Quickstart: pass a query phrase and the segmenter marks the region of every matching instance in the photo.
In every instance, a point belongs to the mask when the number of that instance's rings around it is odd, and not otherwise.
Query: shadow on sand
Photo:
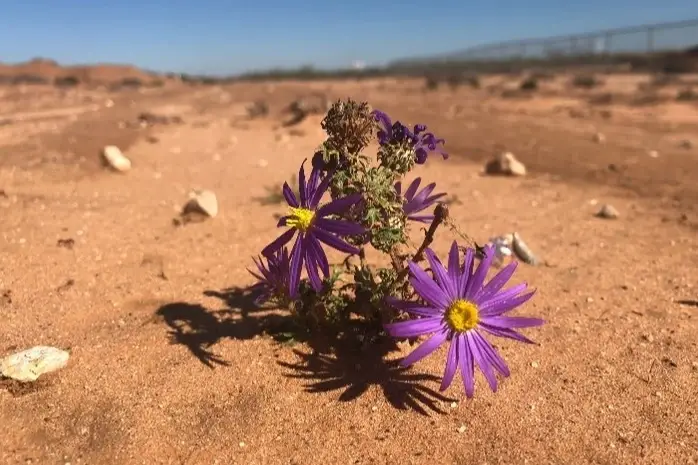
[[[168,326],[171,343],[184,345],[203,363],[212,369],[216,365],[228,367],[230,363],[213,353],[212,346],[224,339],[250,339],[258,335],[267,334],[279,342],[305,342],[310,349],[310,354],[294,348],[293,353],[299,358],[296,363],[276,362],[287,370],[286,376],[305,381],[305,390],[311,393],[341,391],[338,400],[344,402],[355,400],[373,386],[378,387],[392,406],[399,409],[412,410],[425,415],[429,412],[444,413],[438,404],[454,401],[426,385],[439,383],[438,377],[413,371],[399,366],[399,360],[386,360],[385,356],[398,349],[393,340],[382,338],[374,338],[369,342],[359,336],[330,341],[326,338],[307,337],[300,332],[289,315],[281,312],[258,307],[253,303],[256,295],[251,288],[235,288],[219,291],[205,291],[204,295],[218,298],[226,304],[227,308],[222,310],[210,310],[200,305],[182,302],[170,303],[159,308],[156,313]],[[363,334],[357,326],[351,333]]]

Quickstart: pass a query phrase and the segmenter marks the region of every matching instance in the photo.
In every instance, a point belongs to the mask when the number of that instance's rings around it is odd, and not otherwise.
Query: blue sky
[[[571,33],[647,23],[698,18],[698,0],[589,0],[573,2],[558,0],[508,0],[504,1],[430,0],[377,1],[355,0],[334,2],[315,0],[255,0],[248,2],[236,0],[123,0],[119,1],[77,0],[5,0],[0,3],[0,62],[19,62],[35,57],[48,57],[67,64],[102,62],[128,63],[154,70],[214,74],[238,73],[250,70],[313,64],[319,67],[345,67],[355,60],[378,64],[397,58],[453,51],[488,42]]]

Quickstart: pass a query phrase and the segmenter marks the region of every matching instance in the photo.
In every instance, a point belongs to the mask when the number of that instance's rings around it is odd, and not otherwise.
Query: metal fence
[[[466,61],[528,59],[542,59],[587,55],[607,55],[649,53],[680,50],[692,47],[698,47],[698,19],[684,21],[631,27],[580,34],[537,39],[517,40],[478,46],[442,58]]]

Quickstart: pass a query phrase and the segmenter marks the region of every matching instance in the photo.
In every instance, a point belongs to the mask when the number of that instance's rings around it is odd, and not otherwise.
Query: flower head
[[[266,258],[266,266],[262,257],[253,257],[258,273],[247,269],[253,276],[259,280],[252,288],[252,289],[261,293],[255,300],[255,304],[261,305],[272,299],[276,299],[283,301],[296,297],[295,292],[290,293],[289,283],[290,271],[290,256],[287,248],[283,247]]]
[[[506,378],[510,372],[505,362],[483,335],[488,335],[513,339],[522,342],[533,343],[515,329],[543,325],[543,319],[505,315],[533,297],[534,291],[524,293],[528,286],[524,283],[501,290],[513,274],[517,262],[513,262],[498,272],[488,283],[484,284],[493,256],[493,248],[489,246],[485,248],[486,255],[473,272],[475,251],[469,248],[466,252],[464,265],[460,264],[458,244],[454,241],[449,254],[448,267],[444,267],[432,250],[426,249],[425,253],[435,280],[413,262],[409,263],[411,275],[410,282],[416,292],[425,303],[409,302],[391,298],[389,304],[417,318],[385,325],[386,330],[392,337],[407,338],[431,334],[432,335],[400,363],[404,366],[408,366],[429,355],[443,343],[450,341],[446,364],[441,386],[442,392],[450,385],[458,368],[460,369],[466,395],[471,398],[474,393],[474,366],[479,366],[494,393],[497,389],[496,371]]]
[[[378,138],[380,146],[397,145],[406,145],[413,151],[417,165],[426,163],[429,152],[436,152],[442,155],[443,159],[448,159],[448,154],[438,147],[438,144],[444,144],[446,140],[438,138],[431,132],[426,132],[427,126],[422,124],[415,125],[413,131],[398,121],[393,124],[391,119],[386,113],[374,109],[373,114],[375,119],[379,124]]]
[[[403,210],[408,219],[415,221],[426,223],[430,223],[434,218],[434,214],[426,215],[415,215],[428,208],[436,203],[438,199],[446,195],[445,193],[431,195],[436,185],[435,183],[431,183],[418,192],[417,192],[422,178],[415,178],[405,191],[403,195],[401,191],[402,186],[400,181],[395,184],[395,189],[398,195],[402,195],[405,202],[403,206]]]
[[[286,182],[283,186],[283,194],[289,206],[289,214],[280,219],[277,226],[290,228],[262,250],[262,254],[268,257],[285,245],[298,233],[290,255],[289,289],[292,295],[297,291],[300,280],[301,269],[304,263],[312,287],[317,291],[321,291],[322,283],[317,269],[322,271],[325,277],[329,276],[329,263],[321,242],[339,251],[351,254],[359,254],[359,249],[343,241],[340,237],[365,233],[365,228],[358,224],[344,220],[328,218],[332,216],[344,213],[361,199],[361,194],[356,194],[334,200],[322,206],[319,204],[330,183],[330,174],[321,179],[321,169],[313,168],[307,182],[303,163],[300,168],[298,178],[300,199],[298,199]]]

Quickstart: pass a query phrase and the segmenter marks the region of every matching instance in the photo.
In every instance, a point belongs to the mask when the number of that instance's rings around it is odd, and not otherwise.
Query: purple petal
[[[299,185],[300,203],[303,208],[307,208],[308,206],[307,186],[306,182],[306,178],[304,168],[304,164],[306,160],[304,160],[301,165],[299,170],[299,174],[298,181]]]
[[[315,222],[315,226],[331,233],[334,233],[342,236],[363,234],[367,231],[363,226],[349,221],[323,218],[318,218]]]
[[[306,235],[303,239],[303,246],[305,258],[305,266],[308,277],[311,285],[316,292],[320,292],[322,289],[322,281],[320,278],[318,271],[318,261],[314,255],[312,250],[309,246],[308,242],[308,236]]]
[[[478,328],[483,330],[492,335],[499,337],[511,339],[524,343],[535,344],[535,342],[531,340],[519,333],[511,329],[499,328],[491,326],[481,321],[478,326]]]
[[[449,301],[445,293],[428,274],[413,262],[409,261],[408,264],[412,277],[410,281],[415,291],[426,301],[432,306],[436,308],[445,309],[449,306]]]
[[[436,255],[435,254],[432,249],[428,248],[425,251],[425,255],[429,263],[430,267],[441,287],[445,291],[448,298],[452,301],[458,298],[456,285],[450,278],[447,272]]]
[[[467,341],[465,334],[460,334],[454,337],[458,341],[459,361],[462,379],[466,395],[468,398],[472,398],[474,394],[474,365],[473,354]]]
[[[528,301],[535,293],[535,290],[526,294],[522,294],[517,296],[503,299],[491,299],[486,301],[479,306],[480,314],[484,317],[486,316],[491,317],[498,316],[508,312]]]
[[[494,248],[490,246],[491,247],[486,247],[485,256],[480,262],[472,278],[468,283],[468,285],[465,291],[465,297],[471,300],[481,289],[486,278],[494,256]]]
[[[296,232],[296,229],[289,229],[278,237],[278,238],[268,245],[261,251],[262,255],[268,257],[288,243],[293,237]]]
[[[291,260],[289,274],[289,292],[292,297],[297,295],[300,278],[301,270],[303,263],[302,238],[300,234],[299,234],[293,246],[291,253]]]
[[[448,274],[452,281],[456,284],[457,290],[457,295],[461,297],[462,293],[460,287],[460,259],[458,246],[456,241],[453,241],[452,245],[449,252],[448,267]]]
[[[483,301],[493,296],[510,280],[518,265],[518,261],[512,261],[498,272],[474,297],[474,301]]]
[[[429,317],[442,316],[444,311],[431,307],[427,307],[417,302],[407,301],[401,300],[391,296],[390,296],[385,299],[387,304],[393,307],[404,311],[412,315]]]
[[[440,391],[445,391],[449,387],[453,380],[455,374],[457,370],[459,354],[458,353],[458,344],[456,339],[452,339],[449,348],[445,369],[440,388]]]
[[[400,181],[399,181],[395,183],[394,188],[398,196],[401,196],[401,189],[402,185]]]
[[[327,174],[322,180],[319,185],[314,191],[309,204],[309,208],[316,209],[320,201],[324,195],[330,183],[332,178],[332,174]],[[318,177],[320,171],[318,168]]]
[[[394,323],[389,323],[384,325],[385,331],[393,337],[400,338],[407,338],[420,336],[433,333],[443,327],[443,319],[440,317],[431,317],[429,318],[422,318]]]
[[[413,221],[424,223],[431,223],[434,219],[434,215],[408,215],[408,219],[412,220]]]
[[[412,365],[435,351],[447,338],[447,331],[443,330],[435,333],[431,337],[421,344],[412,352],[400,362],[400,366],[406,367]]]
[[[493,393],[497,391],[497,380],[491,365],[487,357],[483,353],[476,340],[474,331],[470,331],[465,334],[467,342],[473,354],[474,359],[485,377]]]
[[[405,192],[404,196],[407,200],[411,200],[413,199],[421,181],[421,177],[418,177],[413,180]]]
[[[297,208],[299,207],[299,203],[295,195],[290,187],[287,182],[284,182],[282,190],[283,195],[288,204],[292,207]]]
[[[499,354],[485,338],[476,331],[472,332],[474,340],[477,342],[482,353],[496,370],[505,377],[510,376],[510,371],[504,361]]]
[[[515,317],[493,316],[483,316],[481,321],[486,324],[493,327],[508,329],[534,327],[544,325],[545,321],[539,318],[525,317]]]
[[[313,208],[310,203],[315,195],[317,190],[320,179],[321,170],[314,166],[311,171],[310,179],[309,179],[306,192],[308,197],[309,203],[309,207]]]
[[[324,205],[317,210],[316,215],[318,217],[325,217],[332,214],[340,214],[345,212],[352,206],[361,200],[362,196],[357,193],[335,200]]]
[[[321,245],[317,239],[314,234],[307,234],[307,244],[309,249],[313,251],[314,258],[317,260],[317,264],[322,271],[325,277],[328,277],[330,273],[329,263],[326,255],[323,250]]]
[[[321,229],[317,228],[312,228],[311,233],[315,235],[317,239],[329,246],[339,251],[350,254],[358,254],[360,251],[360,249],[349,244],[335,236]]]
[[[466,251],[464,260],[463,273],[461,276],[459,288],[462,290],[460,296],[466,296],[465,291],[472,275],[473,266],[474,262],[474,252],[472,248],[467,248]]]

